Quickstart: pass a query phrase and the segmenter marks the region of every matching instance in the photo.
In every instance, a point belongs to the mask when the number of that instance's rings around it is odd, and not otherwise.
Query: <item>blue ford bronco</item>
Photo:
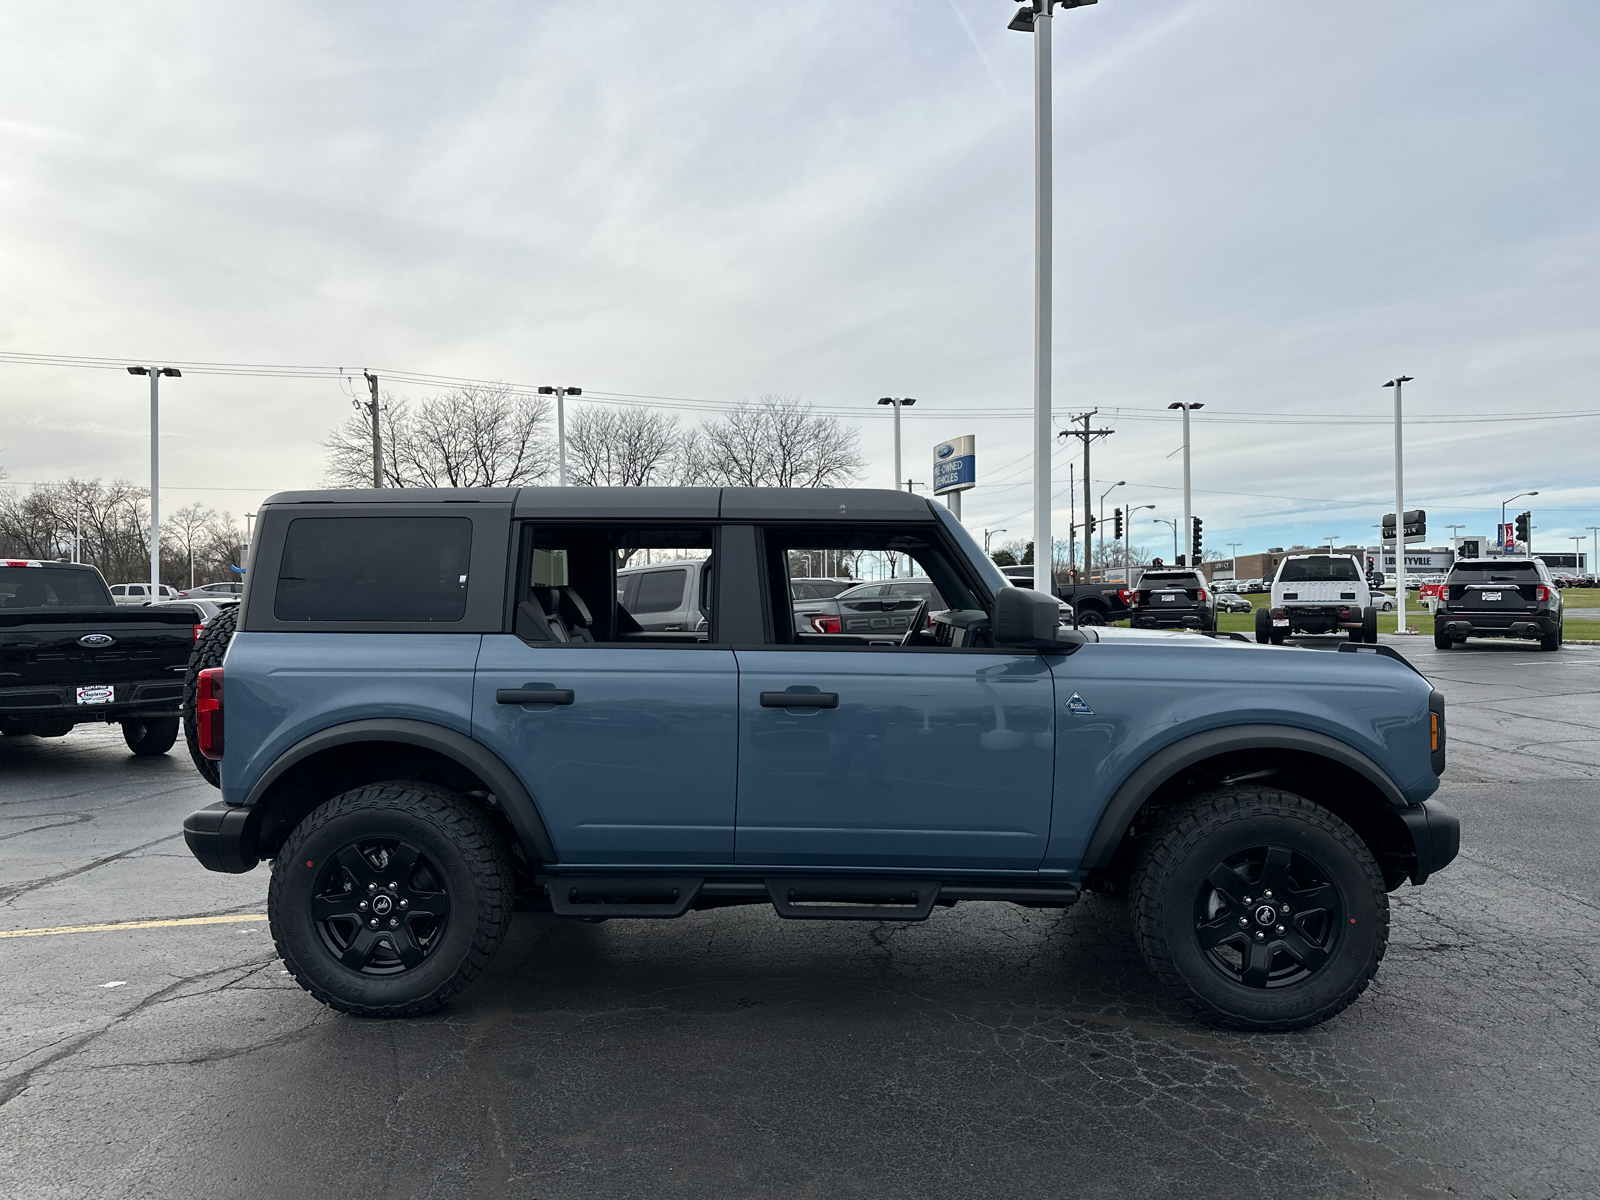
[[[486,967],[518,910],[584,919],[681,917],[695,909],[766,903],[782,918],[916,921],[963,900],[1062,909],[1091,889],[1126,895],[1135,939],[1153,973],[1207,1023],[1277,1031],[1319,1023],[1352,1003],[1375,974],[1388,941],[1388,891],[1425,880],[1457,854],[1459,822],[1431,797],[1446,762],[1442,696],[1390,648],[1341,644],[1337,653],[1259,645],[1223,636],[1063,627],[1054,597],[1011,586],[943,506],[896,491],[703,488],[300,491],[273,496],[260,511],[237,631],[207,630],[191,679],[193,739],[223,798],[185,820],[186,843],[206,868],[240,873],[270,859],[269,922],[284,965],[308,992],[339,1011],[372,1016],[419,1015],[450,999]],[[795,621],[788,583],[810,552],[925,576],[948,609],[918,612],[902,632],[823,633]],[[660,561],[693,563],[702,621],[648,630],[623,602],[618,570]]]

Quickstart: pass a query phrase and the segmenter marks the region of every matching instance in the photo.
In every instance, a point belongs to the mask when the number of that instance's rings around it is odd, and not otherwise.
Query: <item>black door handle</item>
[[[496,703],[510,705],[541,704],[569,705],[574,703],[575,695],[574,690],[532,686],[521,688],[499,688],[496,693]]]
[[[822,708],[833,709],[838,707],[839,699],[837,693],[777,691],[765,691],[760,694],[760,706],[772,708]]]

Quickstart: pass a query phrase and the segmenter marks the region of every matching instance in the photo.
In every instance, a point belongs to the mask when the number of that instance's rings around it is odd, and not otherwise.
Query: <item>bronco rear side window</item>
[[[274,612],[278,621],[335,622],[455,622],[465,616],[472,524],[470,519],[451,517],[295,518],[288,527],[277,584]]]

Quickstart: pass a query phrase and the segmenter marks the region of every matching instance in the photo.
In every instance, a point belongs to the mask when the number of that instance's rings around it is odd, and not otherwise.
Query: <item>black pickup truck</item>
[[[129,749],[141,756],[164,754],[173,745],[179,730],[180,703],[188,657],[199,630],[193,608],[117,607],[101,574],[90,565],[0,558],[0,736],[62,737],[80,722],[119,722]]]
[[[1119,583],[1097,583],[1077,585],[1066,582],[1068,575],[1057,571],[1054,576],[1056,598],[1066,603],[1076,612],[1078,625],[1101,626],[1128,618],[1130,593]],[[1012,586],[1033,588],[1033,568],[1029,566],[1008,566],[1000,569]]]

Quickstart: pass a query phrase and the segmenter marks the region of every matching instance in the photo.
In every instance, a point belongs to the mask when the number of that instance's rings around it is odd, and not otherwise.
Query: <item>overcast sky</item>
[[[1031,38],[1006,30],[1006,0],[816,0],[787,4],[295,4],[57,3],[0,7],[0,351],[192,361],[384,368],[727,403],[775,391],[859,416],[868,483],[891,484],[891,431],[877,396],[918,396],[905,424],[907,473],[926,482],[934,442],[974,432],[983,484],[965,500],[969,527],[1029,530],[1033,204]],[[1600,409],[1599,5],[1589,0],[1292,3],[1275,0],[1105,0],[1056,19],[1056,416],[1096,407],[1115,434],[1094,449],[1095,492],[1127,479],[1108,499],[1182,511],[1175,400],[1204,402],[1194,421],[1194,502],[1211,547],[1365,540],[1394,495],[1389,377],[1408,373],[1407,505],[1429,510],[1431,532],[1489,533],[1504,498],[1536,487],[1536,544],[1553,550],[1600,521],[1600,418],[1445,421]],[[187,375],[163,387],[163,506],[201,500],[241,514],[272,491],[318,483],[327,431],[350,411],[338,382]],[[122,372],[0,364],[0,465],[14,483],[84,475],[148,480],[147,386]],[[1055,455],[1058,536],[1066,536],[1069,447]],[[1146,523],[1137,541],[1171,549]]]

